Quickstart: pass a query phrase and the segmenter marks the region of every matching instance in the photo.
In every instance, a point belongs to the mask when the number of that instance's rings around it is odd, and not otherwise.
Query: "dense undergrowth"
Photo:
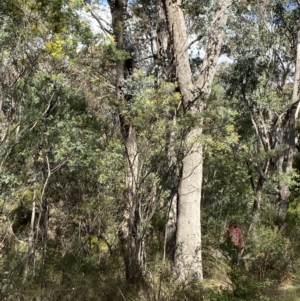
[[[72,249],[64,253],[60,252],[57,245],[49,244],[45,254],[39,251],[36,252],[36,256],[26,280],[24,280],[24,262],[28,253],[19,250],[15,252],[9,251],[1,259],[1,300],[11,301],[16,300],[45,300],[54,301],[58,300],[67,301],[75,300],[82,301],[138,301],[142,300],[157,301],[194,301],[198,300],[209,301],[272,301],[285,300],[294,301],[298,300],[300,289],[297,289],[297,279],[299,279],[299,268],[297,260],[285,260],[281,249],[276,242],[283,238],[278,234],[274,235],[275,242],[271,243],[272,238],[269,232],[264,243],[265,249],[269,257],[262,258],[261,249],[257,254],[249,243],[235,261],[230,250],[208,247],[203,251],[204,271],[204,279],[203,283],[178,284],[172,275],[171,262],[168,258],[164,261],[161,256],[156,256],[151,259],[145,269],[144,277],[139,283],[129,284],[124,281],[124,267],[120,250],[117,245],[112,252],[107,248],[94,248],[88,249],[83,243],[82,248]],[[14,248],[20,248],[16,242]]]
[[[189,110],[198,100],[191,101],[184,107],[175,69],[174,54],[170,48],[158,54],[162,17],[158,1],[131,0],[123,16],[126,20],[124,45],[119,49],[110,24],[96,15],[109,10],[107,5],[99,6],[97,1],[65,0],[1,0],[0,6],[0,300],[9,301],[264,301],[300,301],[300,269],[299,126],[290,114],[299,100],[292,103],[293,87],[292,82],[296,68],[299,4],[292,1],[234,1],[224,43],[221,50],[233,59],[219,64],[209,97],[204,101],[206,110],[194,116]],[[203,283],[177,283],[172,271],[174,250],[168,250],[166,228],[173,199],[178,193],[183,161],[188,148],[184,139],[191,127],[201,124],[204,128],[200,138],[204,152],[201,212]],[[134,227],[128,227],[135,242],[139,242],[144,251],[141,270],[143,277],[135,283],[127,283],[119,230],[125,214],[124,204],[128,199],[127,174],[128,144],[124,140],[125,118],[137,134],[133,148],[139,161],[136,189],[132,189],[137,210],[132,214]],[[210,21],[217,1],[182,1],[191,36],[195,35],[199,56],[209,39],[214,18]],[[243,230],[246,246],[237,254],[224,246],[224,232],[230,219],[235,219]],[[120,90],[125,94],[126,102],[117,99],[116,64],[123,61],[125,79]],[[201,73],[202,58],[189,57],[194,78]],[[96,34],[87,19],[82,16],[89,15],[102,29]],[[279,197],[280,188],[289,193],[288,200]],[[288,209],[283,216],[280,203]],[[288,165],[289,149],[294,152]]]

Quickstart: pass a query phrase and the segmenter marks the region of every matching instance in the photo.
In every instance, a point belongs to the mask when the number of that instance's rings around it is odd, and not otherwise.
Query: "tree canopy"
[[[2,300],[146,300],[273,300],[270,288],[275,290],[287,279],[299,279],[299,155],[300,13],[298,1],[269,0],[264,2],[219,0],[205,1],[112,0],[106,1],[57,0],[45,1],[3,0],[0,4],[0,206],[0,296]],[[230,221],[238,225],[243,234],[244,244],[240,249],[225,234]]]

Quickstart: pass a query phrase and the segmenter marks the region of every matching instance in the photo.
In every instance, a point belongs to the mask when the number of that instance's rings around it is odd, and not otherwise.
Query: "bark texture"
[[[161,68],[165,73],[168,68],[168,66],[172,60],[170,37],[168,29],[166,12],[163,1],[156,1],[155,5],[156,5],[157,18],[156,23],[157,21],[157,53],[153,56],[157,58]],[[175,244],[176,234],[177,212],[177,193],[173,193],[175,194],[170,198],[166,219],[165,235],[164,250],[164,263],[167,254],[172,259],[174,258]],[[174,170],[175,176],[174,187],[178,186],[177,182],[179,170],[177,164],[176,154],[174,149],[175,141],[175,134],[172,132],[168,138],[168,148],[169,168]],[[171,78],[175,80],[175,72],[171,72],[177,69],[172,67],[172,70],[169,70],[168,74]],[[176,109],[173,116],[173,125],[176,126]]]
[[[120,124],[126,152],[126,180],[125,178],[126,187],[124,193],[124,198],[123,219],[119,227],[119,238],[121,243],[126,272],[126,281],[134,283],[140,281],[142,277],[142,266],[144,262],[144,241],[138,238],[137,231],[139,220],[137,212],[137,206],[136,195],[137,189],[138,167],[139,162],[136,139],[136,133],[130,119],[120,114]],[[112,16],[112,25],[117,47],[120,51],[124,49],[124,17],[126,10],[127,0],[109,0],[108,3],[109,3]],[[124,60],[118,60],[116,66],[116,78],[115,82],[116,90],[116,97],[119,102],[125,104],[128,100],[122,90],[122,82],[124,79]]]
[[[201,196],[203,165],[203,147],[200,138],[202,131],[201,120],[199,120],[199,125],[189,129],[185,138],[186,152],[182,163],[182,176],[179,188],[178,213],[174,273],[180,282],[203,279],[202,269],[201,246]],[[206,98],[211,92],[212,82],[216,69],[216,64],[219,57],[224,36],[224,32],[223,28],[226,24],[228,16],[227,9],[229,2],[222,0],[218,1],[218,3],[213,22],[213,30],[210,35],[201,71],[196,83],[193,83],[188,54],[188,39],[186,26],[183,12],[181,8],[181,1],[169,0],[165,0],[165,7],[167,15],[168,25],[173,51],[173,58],[176,68],[177,79],[182,99],[182,103],[185,110],[194,115],[202,112],[205,104]]]

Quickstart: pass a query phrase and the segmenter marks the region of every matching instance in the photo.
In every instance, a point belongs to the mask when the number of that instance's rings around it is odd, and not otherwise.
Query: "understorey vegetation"
[[[257,301],[298,300],[300,295],[300,243],[299,130],[300,88],[300,3],[296,1],[274,0],[263,1],[241,0],[184,1],[176,0],[113,0],[103,1],[63,0],[1,0],[0,8],[0,299],[4,300],[157,301]]]

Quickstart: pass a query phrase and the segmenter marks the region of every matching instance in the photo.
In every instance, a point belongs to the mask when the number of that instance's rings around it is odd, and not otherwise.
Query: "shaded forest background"
[[[298,122],[300,70],[300,4],[295,1],[274,0],[264,1],[175,1],[184,14],[188,37],[187,47],[178,55],[165,12],[168,1],[145,0],[92,3],[75,0],[3,0],[0,4],[0,109],[0,300],[188,300],[269,300],[270,291],[275,291],[286,279],[299,280],[300,257],[299,130]],[[201,196],[202,270],[196,279],[177,280],[175,272],[179,265],[174,263],[174,255],[179,249],[176,233],[178,191],[182,181],[183,165],[194,145],[203,147],[203,179]],[[187,52],[193,81],[200,76],[211,40],[216,44],[218,31],[225,31],[220,53],[224,59],[217,64],[210,91],[197,94],[201,101],[198,108],[195,99],[186,101],[179,75],[180,60]],[[225,246],[223,236],[230,220],[236,220],[244,234],[245,246],[236,259],[231,247]],[[202,127],[192,146],[185,140],[191,130]],[[217,23],[218,17],[225,9],[229,19],[224,26]],[[124,242],[127,238],[136,253],[129,253]],[[134,204],[133,215],[126,219],[129,204]],[[122,3],[122,16],[117,14],[118,3]],[[121,68],[122,78],[118,83]]]

